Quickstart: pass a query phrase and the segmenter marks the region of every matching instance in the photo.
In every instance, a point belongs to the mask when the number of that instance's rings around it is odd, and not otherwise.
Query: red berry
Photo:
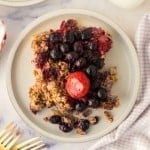
[[[110,38],[106,35],[102,35],[104,36],[99,37],[99,50],[100,54],[104,54],[109,51],[112,46],[112,42]]]
[[[69,95],[73,98],[77,99],[83,97],[88,93],[90,85],[90,82],[88,78],[84,72],[79,71],[77,72],[72,73],[68,76],[66,84],[66,89]]]

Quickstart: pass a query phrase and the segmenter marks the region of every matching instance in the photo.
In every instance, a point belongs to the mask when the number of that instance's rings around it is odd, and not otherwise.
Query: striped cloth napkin
[[[138,53],[140,63],[141,75],[141,82],[139,94],[135,105],[132,111],[128,117],[119,127],[109,134],[99,139],[93,146],[88,149],[91,150],[150,150],[150,13],[146,13],[148,14],[145,14],[140,23],[135,37],[135,42]]]

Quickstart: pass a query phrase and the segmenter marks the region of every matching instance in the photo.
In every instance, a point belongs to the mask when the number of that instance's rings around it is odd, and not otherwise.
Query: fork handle
[[[0,144],[0,150],[9,150],[9,149]]]

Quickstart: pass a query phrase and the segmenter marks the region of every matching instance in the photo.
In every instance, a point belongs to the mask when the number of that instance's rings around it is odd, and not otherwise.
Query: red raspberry
[[[72,73],[68,76],[66,84],[66,89],[69,95],[73,98],[77,99],[83,97],[88,93],[90,85],[90,82],[88,78],[84,72],[78,71],[73,73]]]
[[[102,55],[109,51],[112,46],[112,42],[110,38],[106,35],[102,35],[104,36],[100,36],[98,40],[99,40],[99,51],[101,55]]]

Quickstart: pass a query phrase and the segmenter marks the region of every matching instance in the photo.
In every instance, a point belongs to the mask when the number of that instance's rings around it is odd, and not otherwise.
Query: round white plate
[[[31,127],[40,133],[44,136],[57,140],[67,142],[82,142],[98,138],[108,133],[117,127],[127,116],[131,110],[135,102],[138,93],[140,73],[139,72],[139,66],[136,52],[134,47],[126,35],[118,26],[108,19],[101,15],[96,13],[85,10],[71,9],[66,9],[64,10],[60,10],[55,12],[51,12],[39,18],[25,28],[24,30],[18,38],[11,51],[9,58],[7,73],[7,84],[8,92],[10,99],[16,110],[23,120]],[[73,131],[69,133],[64,133],[59,130],[57,125],[53,125],[44,121],[43,122],[43,117],[49,114],[49,110],[44,110],[36,115],[33,114],[29,109],[29,102],[28,91],[30,86],[34,83],[33,68],[31,61],[33,59],[33,55],[31,47],[31,38],[34,33],[38,33],[42,31],[48,30],[51,28],[58,28],[62,20],[68,19],[72,18],[78,21],[80,25],[87,26],[93,26],[102,27],[112,35],[113,43],[113,47],[111,51],[107,54],[106,63],[106,67],[113,66],[117,66],[119,77],[119,79],[115,85],[113,86],[112,93],[118,95],[120,99],[121,103],[120,107],[113,109],[112,113],[114,117],[114,121],[108,124],[103,115],[103,110],[96,110],[95,113],[101,117],[100,121],[97,125],[93,125],[89,130],[88,134],[82,136],[77,134]]]
[[[0,0],[0,5],[13,6],[27,6],[39,3],[43,1],[46,1],[44,0]]]

